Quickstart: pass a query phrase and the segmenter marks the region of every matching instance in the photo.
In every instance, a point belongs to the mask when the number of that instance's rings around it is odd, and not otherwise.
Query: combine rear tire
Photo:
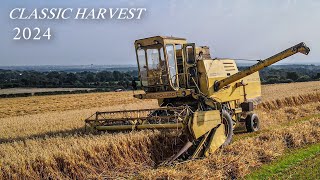
[[[225,142],[224,142],[222,146],[225,146],[231,143],[232,138],[233,134],[233,123],[232,119],[230,115],[227,111],[223,110],[222,111],[222,121],[225,126],[225,133],[226,137],[227,137]]]
[[[259,130],[260,126],[260,124],[258,116],[255,114],[249,114],[248,116],[247,114],[246,121],[246,126],[247,132],[255,132]]]

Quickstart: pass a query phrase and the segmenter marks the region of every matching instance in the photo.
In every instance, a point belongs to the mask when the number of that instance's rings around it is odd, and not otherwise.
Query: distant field
[[[123,106],[136,103],[137,104],[144,103],[144,106],[140,108],[157,107],[157,100],[144,100],[144,101],[134,98],[133,97],[133,91],[126,91],[124,92],[112,92],[98,93],[82,94],[60,95],[49,96],[33,97],[20,97],[16,98],[4,99],[0,100],[0,118],[3,117],[18,116],[30,114],[35,114],[47,112],[53,112],[71,110],[75,110],[95,108],[101,107],[105,108],[119,105],[123,105]],[[262,94],[263,102],[269,101],[277,99],[282,98],[304,94],[320,92],[320,81],[313,81],[315,82],[295,83],[286,84],[268,85],[262,85]],[[136,90],[135,93],[139,93]]]
[[[279,98],[289,97],[292,96],[297,96],[295,95],[300,94],[311,93],[320,92],[320,81],[313,81],[309,82],[303,82],[291,83],[277,84],[263,85],[262,92],[263,101],[267,101],[272,100]]]
[[[68,110],[83,110],[100,107],[102,109],[108,108],[112,108],[118,106],[124,106],[118,108],[122,109],[131,104],[135,104],[142,103],[154,106],[158,104],[153,100],[147,100],[143,101],[135,98],[133,98],[133,91],[128,91],[126,92],[113,92],[81,94],[58,95],[48,96],[36,96],[26,97],[10,98],[0,99],[0,118],[34,114],[38,114],[48,112],[64,112]]]
[[[66,91],[83,90],[90,90],[93,88],[11,88],[7,89],[0,89],[0,94],[11,94],[24,93],[28,93],[45,92],[62,91]]]

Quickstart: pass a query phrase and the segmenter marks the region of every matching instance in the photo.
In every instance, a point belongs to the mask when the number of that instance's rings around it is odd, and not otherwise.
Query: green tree
[[[286,78],[289,79],[294,80],[292,81],[296,81],[299,77],[299,75],[295,72],[287,72]]]
[[[267,79],[266,83],[269,84],[279,83],[279,79],[277,78],[269,78],[271,79]]]
[[[87,73],[86,77],[86,81],[89,82],[95,82],[95,77],[93,73]]]
[[[304,75],[300,77],[299,77],[297,81],[299,82],[303,82],[308,81],[311,79],[308,75]]]

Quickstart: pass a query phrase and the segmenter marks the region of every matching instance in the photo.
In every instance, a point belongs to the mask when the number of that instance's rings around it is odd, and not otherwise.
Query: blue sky
[[[127,1],[111,0],[90,1],[86,0],[55,1],[33,0],[6,0],[1,3],[0,12],[0,66],[15,65],[66,65],[101,64],[136,64],[133,44],[135,39],[157,35],[184,37],[190,42],[194,42],[198,45],[205,45],[210,46],[212,57],[223,57],[257,59],[263,59],[302,41],[312,48],[309,56],[298,55],[287,59],[283,63],[319,63],[320,51],[320,1],[312,0],[273,0],[265,1],[243,0],[226,1],[222,0],[205,0],[201,1],[191,0],[168,0],[158,1],[136,0]],[[144,7],[148,10],[141,21],[119,21],[115,20],[97,21],[17,21],[9,19],[9,12],[16,7],[25,7],[29,9],[48,7],[67,7],[76,8],[80,7],[97,8],[102,7],[106,8],[113,7]],[[22,27],[51,27],[54,37],[53,41],[28,42],[12,40],[14,34],[12,30],[15,26]]]

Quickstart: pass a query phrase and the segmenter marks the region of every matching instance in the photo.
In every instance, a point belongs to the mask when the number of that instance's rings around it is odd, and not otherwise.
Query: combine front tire
[[[233,134],[233,122],[231,117],[229,113],[228,112],[223,110],[221,116],[222,114],[222,121],[225,127],[225,130],[226,140],[223,144],[222,146],[225,146],[231,143],[232,138]]]
[[[248,132],[255,132],[259,130],[260,126],[260,124],[258,116],[255,114],[251,114],[247,115],[245,122],[247,131]]]

